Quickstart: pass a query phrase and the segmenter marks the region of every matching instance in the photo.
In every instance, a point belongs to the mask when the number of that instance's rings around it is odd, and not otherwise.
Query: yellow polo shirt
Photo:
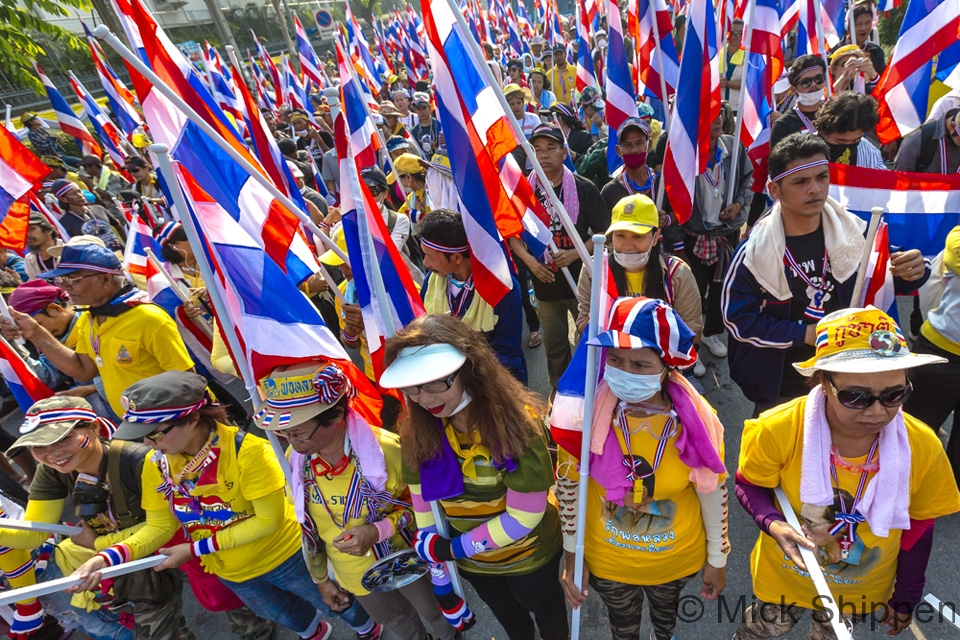
[[[90,316],[86,310],[76,322],[76,352],[87,356],[96,362],[103,382],[106,398],[115,414],[122,416],[124,412],[120,399],[124,390],[140,380],[166,371],[187,370],[193,368],[194,364],[184,344],[173,319],[159,306],[152,304],[140,304],[118,316],[105,318],[103,322]]]
[[[557,67],[553,67],[548,73],[551,86],[551,89],[554,93],[558,102],[569,104],[572,103],[576,88],[576,68],[568,63],[565,71],[561,72]]]

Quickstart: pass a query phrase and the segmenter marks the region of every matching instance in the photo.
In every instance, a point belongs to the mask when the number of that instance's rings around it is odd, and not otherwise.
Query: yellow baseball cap
[[[816,370],[838,373],[874,373],[907,369],[928,364],[947,363],[946,359],[932,355],[911,353],[900,329],[890,316],[874,307],[869,306],[865,308],[849,308],[829,314],[818,322],[817,327],[815,356],[802,363],[795,363],[794,368],[804,376],[812,376]]]
[[[609,235],[616,231],[628,231],[642,235],[659,228],[659,215],[656,205],[649,197],[639,194],[634,194],[621,199],[613,208],[611,223],[605,234]]]
[[[862,51],[859,46],[852,44],[848,44],[836,49],[829,57],[831,63],[844,56],[852,54],[862,54]]]
[[[394,166],[399,174],[414,174],[423,173],[426,171],[421,164],[421,160],[420,157],[411,153],[404,153],[396,158],[394,161]]]
[[[319,261],[324,264],[330,266],[339,266],[344,264],[344,260],[331,249],[329,249],[319,257]],[[333,231],[331,238],[337,247],[341,249],[344,253],[348,252],[342,225],[339,225]]]

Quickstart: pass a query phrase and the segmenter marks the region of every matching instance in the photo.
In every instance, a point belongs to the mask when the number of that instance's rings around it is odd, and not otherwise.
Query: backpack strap
[[[387,207],[387,213],[388,215],[387,220],[387,224],[388,230],[391,234],[395,227],[397,220],[397,213],[393,210]]]
[[[108,448],[108,455],[107,478],[110,489],[110,495],[114,510],[114,514],[118,524],[133,517],[126,499],[121,472],[121,463],[122,453],[129,443],[121,440],[110,440]],[[120,529],[126,528],[121,524]]]

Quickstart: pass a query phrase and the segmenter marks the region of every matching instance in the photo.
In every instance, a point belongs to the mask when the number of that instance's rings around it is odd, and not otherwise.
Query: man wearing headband
[[[826,63],[820,55],[804,55],[796,59],[788,73],[788,78],[791,89],[795,96],[795,104],[772,124],[770,136],[771,150],[784,138],[791,133],[802,132],[816,133],[816,129],[813,122],[825,98],[825,89],[827,80]]]
[[[29,279],[35,279],[40,272],[55,268],[56,257],[49,251],[54,247],[62,246],[64,244],[53,224],[43,215],[38,212],[32,212],[30,216],[26,242],[28,252],[25,258],[26,271]]]
[[[850,306],[865,241],[866,224],[829,196],[829,147],[819,136],[798,133],[786,137],[772,152],[767,165],[771,178],[766,187],[776,202],[770,212],[760,219],[735,253],[723,283],[721,304],[724,320],[731,337],[729,341],[731,378],[740,386],[745,396],[755,403],[755,414],[807,392],[806,378],[790,366],[813,356],[817,321],[832,312]],[[890,253],[890,269],[898,296],[916,290],[930,274],[918,249]]]
[[[89,306],[78,321],[77,343],[75,350],[63,344],[31,316],[11,308],[11,315],[21,336],[31,342],[60,372],[80,380],[91,380],[99,374],[102,378],[105,396],[115,414],[124,414],[120,399],[124,389],[140,379],[169,370],[189,370],[194,366],[173,319],[161,308],[151,303],[144,292],[138,290],[124,278],[120,261],[112,251],[94,244],[64,246],[58,268],[39,274],[40,278],[50,280],[70,294],[74,304]],[[0,318],[0,327],[13,328],[10,320]]]
[[[521,346],[522,324],[521,291],[516,276],[512,274],[512,290],[493,308],[476,292],[472,272],[470,250],[460,213],[447,209],[437,209],[423,218],[419,224],[419,236],[424,256],[424,267],[432,272],[422,285],[421,294],[427,313],[449,315],[459,318],[474,330],[483,333],[498,359],[516,378],[525,384],[527,380],[527,366]]]
[[[84,234],[95,235],[101,238],[107,246],[113,250],[123,250],[123,245],[111,227],[113,223],[107,210],[100,205],[88,203],[81,188],[76,183],[66,180],[56,180],[51,187],[54,196],[58,199],[60,207],[64,212],[60,219],[60,224],[71,237]]]
[[[289,444],[288,454],[294,510],[302,528],[304,550],[310,575],[320,584],[329,582],[327,563],[331,564],[340,588],[354,595],[367,612],[400,640],[422,640],[428,636],[421,614],[438,639],[452,640],[455,632],[437,607],[429,578],[425,576],[396,589],[372,592],[364,584],[364,575],[378,560],[409,548],[415,531],[413,510],[409,491],[402,477],[399,436],[369,424],[353,405],[353,385],[339,366],[324,361],[277,368],[259,383],[267,402],[254,419],[261,428],[273,432]],[[348,594],[338,595],[349,601]]]

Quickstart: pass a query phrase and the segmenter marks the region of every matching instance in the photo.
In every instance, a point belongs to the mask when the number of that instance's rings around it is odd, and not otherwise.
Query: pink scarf
[[[383,491],[388,477],[384,455],[374,430],[356,411],[350,408],[347,413],[347,441],[360,462],[364,477],[375,491]],[[306,515],[305,494],[303,485],[304,481],[302,474],[304,459],[304,455],[292,450],[288,461],[291,469],[291,489],[294,500],[295,511],[298,522],[303,523]]]
[[[562,181],[562,202],[573,224],[576,225],[579,215],[579,202],[574,175],[567,167],[564,167]],[[539,184],[536,172],[532,172],[528,179],[531,186],[535,193]],[[549,205],[549,199],[545,201],[548,203],[546,207],[550,214],[552,219],[558,219],[558,215],[552,211],[553,207]],[[551,184],[543,188],[552,188]]]
[[[719,452],[723,437],[723,426],[713,411],[683,376],[676,372],[671,372],[667,385],[667,390],[681,425],[681,431],[676,444],[681,461],[691,468],[689,478],[694,484],[698,493],[710,493],[716,490],[720,474],[727,472]],[[623,458],[615,432],[611,427],[614,413],[619,401],[602,379],[597,388],[591,436],[590,474],[605,490],[607,500],[621,504],[625,496],[633,490],[633,484],[624,474]]]
[[[880,537],[887,537],[891,529],[910,529],[909,505],[910,500],[911,450],[901,409],[890,423],[880,431],[878,449],[880,467],[865,489],[857,509],[866,519],[872,533]],[[830,450],[832,441],[825,413],[825,398],[822,387],[818,385],[808,394],[805,407],[800,489],[800,501],[819,506],[834,505],[834,494],[830,469]]]

